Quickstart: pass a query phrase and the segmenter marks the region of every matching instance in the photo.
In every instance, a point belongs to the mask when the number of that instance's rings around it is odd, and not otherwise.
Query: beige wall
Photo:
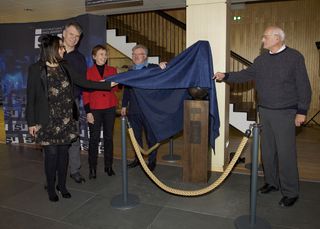
[[[285,1],[266,3],[247,4],[245,9],[231,11],[231,16],[241,16],[241,20],[237,21],[231,21],[230,34],[230,48],[234,51],[248,60],[253,61],[255,57],[259,55],[261,46],[261,36],[266,26],[271,25],[277,25],[283,28],[286,34],[286,43],[287,45],[300,51],[304,56],[313,92],[312,103],[309,112],[309,118],[320,109],[319,100],[320,79],[319,76],[319,52],[316,47],[315,41],[320,41],[320,0],[300,0],[298,1]],[[318,122],[320,117],[317,118]]]

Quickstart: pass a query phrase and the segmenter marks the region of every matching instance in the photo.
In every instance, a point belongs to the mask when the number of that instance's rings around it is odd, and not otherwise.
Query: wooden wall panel
[[[297,49],[304,55],[307,68],[313,92],[312,101],[308,116],[309,118],[320,109],[320,87],[319,64],[319,52],[316,47],[315,42],[320,40],[320,0],[299,0],[295,1],[284,1],[265,3],[246,4],[245,9],[231,11],[232,18],[235,16],[240,16],[241,20],[231,22],[230,35],[230,48],[238,54],[251,61],[261,52],[261,36],[268,25],[277,25],[283,28],[286,34],[286,44],[290,47]],[[320,117],[317,117],[316,121],[320,121]]]

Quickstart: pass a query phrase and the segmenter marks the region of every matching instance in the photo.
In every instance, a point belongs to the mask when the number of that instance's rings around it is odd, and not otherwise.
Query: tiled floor
[[[139,204],[134,208],[127,210],[119,210],[111,206],[111,200],[122,192],[121,161],[115,160],[114,166],[117,176],[109,177],[104,173],[101,157],[99,161],[100,166],[96,180],[88,180],[83,184],[77,184],[68,178],[67,185],[72,195],[71,199],[61,199],[56,203],[49,202],[43,186],[45,180],[43,171],[42,154],[39,150],[28,147],[23,147],[4,145],[0,145],[0,229],[78,229],[82,228],[99,229],[127,229],[131,228],[142,229],[148,228],[153,229],[209,229],[219,228],[224,229],[235,228],[234,222],[237,217],[249,214],[250,179],[248,175],[233,174],[216,190],[206,195],[199,197],[182,197],[169,194],[163,191],[148,179],[141,168],[128,169],[129,193],[136,195],[139,199]],[[295,206],[285,209],[279,207],[278,202],[281,197],[279,192],[261,196],[257,195],[257,215],[267,221],[274,228],[289,228],[318,229],[320,224],[320,183],[301,182],[301,195]],[[158,165],[155,174],[164,182],[175,187],[196,189],[201,185],[186,185],[181,182],[182,174],[180,167],[164,165]],[[86,155],[82,155],[83,164],[82,173],[87,176],[88,172]],[[220,175],[213,173],[211,182]],[[263,179],[259,177],[258,184],[262,185]]]

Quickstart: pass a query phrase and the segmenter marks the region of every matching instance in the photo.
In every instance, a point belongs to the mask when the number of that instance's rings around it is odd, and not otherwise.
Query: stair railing
[[[252,121],[256,121],[256,105],[257,107],[255,85],[254,81],[250,81],[243,83],[230,83],[230,103],[234,103],[234,112],[248,112],[248,120]],[[246,59],[232,51],[230,51],[230,72],[235,72],[240,71],[248,67],[253,64]]]
[[[134,13],[115,15],[111,15],[107,17],[107,29],[117,29],[117,35],[126,35],[129,42],[137,42],[148,47],[149,51],[149,56],[159,56],[161,61],[168,61],[186,49],[186,35],[185,24],[162,11],[150,11],[152,12]]]

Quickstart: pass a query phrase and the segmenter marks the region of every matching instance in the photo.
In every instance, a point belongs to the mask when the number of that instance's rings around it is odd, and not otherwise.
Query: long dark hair
[[[46,34],[39,37],[40,47],[40,56],[39,60],[44,64],[47,62],[51,63],[52,64],[58,63],[63,60],[59,54],[60,42],[62,39],[59,37],[55,35],[52,35]]]

